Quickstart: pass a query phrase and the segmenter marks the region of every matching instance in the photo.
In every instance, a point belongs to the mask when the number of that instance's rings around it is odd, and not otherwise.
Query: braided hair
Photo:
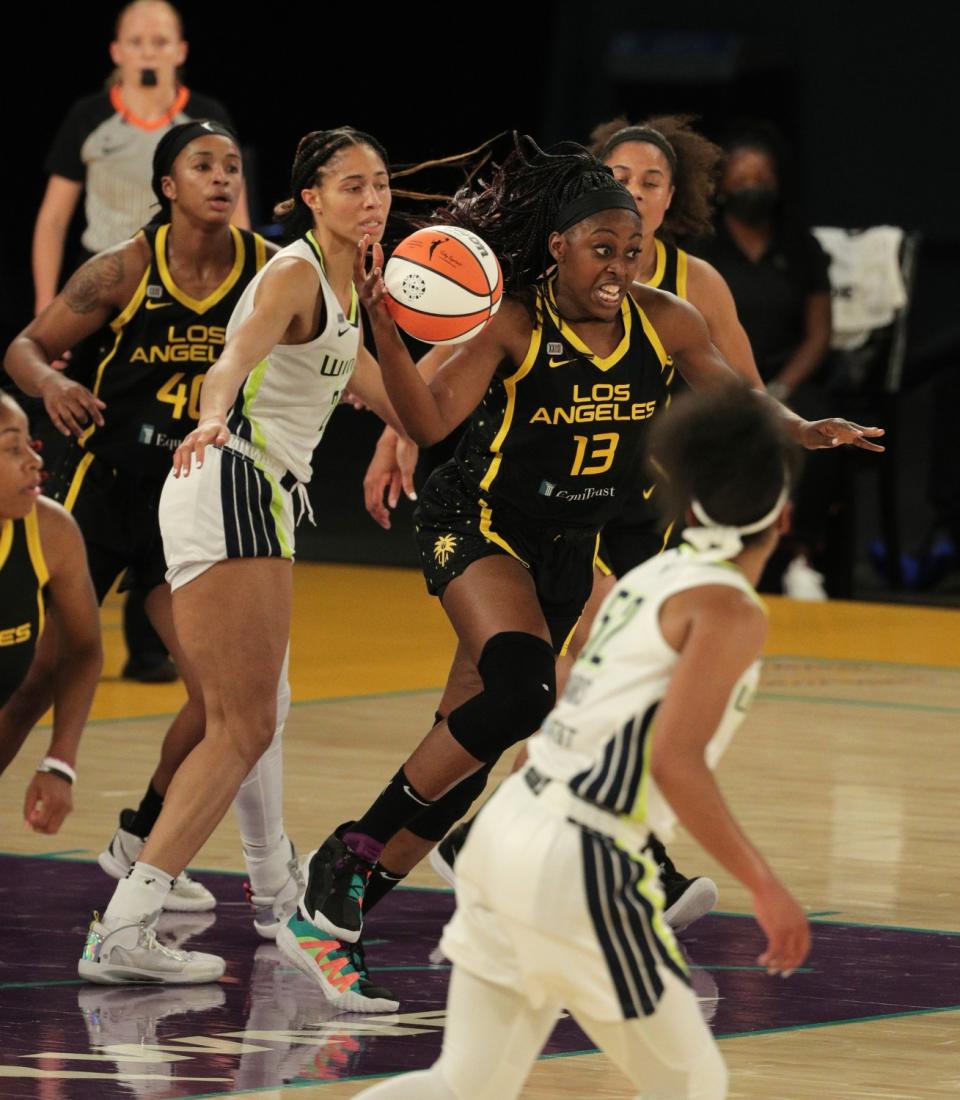
[[[287,242],[297,239],[313,226],[313,214],[302,198],[302,191],[318,185],[322,179],[322,169],[340,150],[353,145],[366,145],[375,151],[389,170],[388,156],[382,144],[370,135],[349,126],[313,131],[305,135],[298,144],[291,173],[291,197],[274,206],[274,217],[283,225]]]
[[[545,153],[530,136],[515,137],[513,150],[494,171],[489,183],[471,184],[459,190],[447,204],[434,212],[428,224],[451,224],[473,231],[483,238],[501,261],[505,292],[517,294],[528,288],[555,263],[548,248],[549,236],[558,228],[557,217],[563,208],[587,193],[606,190],[627,193],[624,187],[613,178],[612,172],[582,146],[567,141]]]
[[[598,125],[590,135],[590,150],[604,162],[619,145],[625,142],[651,140],[642,136],[645,131],[661,139],[673,153],[673,159],[666,157],[672,168],[670,184],[675,188],[672,202],[666,213],[659,235],[704,237],[712,232],[712,205],[719,168],[724,155],[723,149],[692,128],[697,116],[685,114],[652,117],[634,126],[622,117]],[[657,146],[662,148],[660,141],[653,141]]]

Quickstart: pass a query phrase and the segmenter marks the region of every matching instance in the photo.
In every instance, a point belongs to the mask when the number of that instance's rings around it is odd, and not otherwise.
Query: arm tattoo
[[[123,280],[124,274],[123,256],[119,253],[112,253],[107,255],[94,258],[82,266],[69,280],[63,290],[63,299],[73,313],[86,314],[105,304],[104,297]]]

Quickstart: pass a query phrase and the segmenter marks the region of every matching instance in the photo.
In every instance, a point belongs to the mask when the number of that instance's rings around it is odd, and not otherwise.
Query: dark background
[[[222,100],[231,111],[249,155],[253,219],[263,225],[273,202],[284,197],[295,143],[305,131],[348,123],[380,137],[396,164],[463,151],[506,128],[530,132],[543,141],[585,137],[597,122],[622,113],[634,119],[657,112],[692,111],[714,138],[738,115],[775,121],[794,148],[797,189],[810,224],[897,224],[924,234],[912,317],[899,458],[905,540],[927,521],[924,484],[928,471],[930,380],[943,369],[955,370],[960,354],[960,216],[955,118],[958,104],[956,47],[939,6],[914,3],[896,19],[878,18],[876,6],[812,3],[790,5],[692,0],[655,10],[639,3],[610,0],[595,7],[580,3],[392,7],[385,5],[292,4],[253,7],[181,4],[190,49],[185,83]],[[0,334],[4,346],[29,317],[32,301],[29,254],[32,225],[45,183],[42,165],[47,146],[69,103],[101,86],[111,66],[107,52],[117,8],[107,5],[46,4],[21,8],[17,50],[31,71],[26,83],[5,70],[5,199],[0,234],[2,248]],[[318,454],[313,494],[321,507],[318,532],[299,530],[301,552],[347,560],[414,561],[407,533],[380,534],[360,508],[360,477],[377,429],[370,415],[343,409],[334,419]],[[870,473],[866,473],[858,527],[860,557],[875,529]],[[875,587],[864,575],[865,595]]]

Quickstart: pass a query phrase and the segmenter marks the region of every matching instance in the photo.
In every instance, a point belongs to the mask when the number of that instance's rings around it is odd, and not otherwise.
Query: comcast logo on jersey
[[[590,487],[582,490],[572,491],[558,487],[555,483],[544,480],[540,484],[538,491],[540,495],[570,501],[585,501],[597,498],[613,497],[617,494],[614,486],[609,486],[598,488]]]

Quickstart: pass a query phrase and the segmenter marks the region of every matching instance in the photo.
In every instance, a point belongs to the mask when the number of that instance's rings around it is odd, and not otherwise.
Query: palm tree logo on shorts
[[[434,556],[436,561],[441,567],[445,567],[450,557],[455,552],[457,540],[455,536],[449,534],[439,536],[434,545]]]

